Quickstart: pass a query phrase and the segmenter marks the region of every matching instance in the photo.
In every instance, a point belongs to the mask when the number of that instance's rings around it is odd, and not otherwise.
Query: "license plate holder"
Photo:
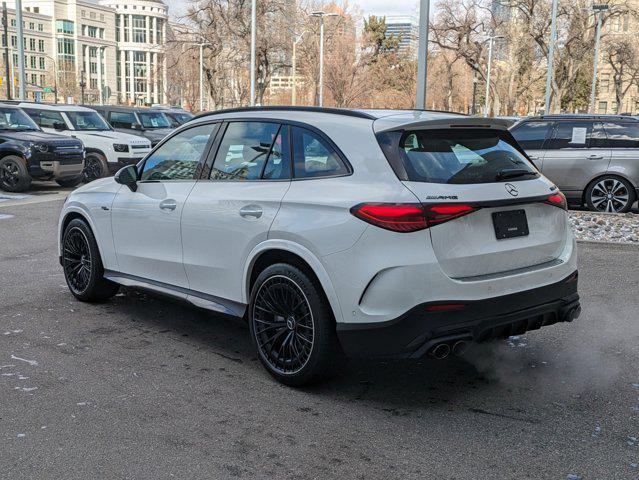
[[[517,210],[513,210],[494,212],[492,214],[493,222],[496,238],[499,240],[503,239],[520,237],[529,235],[529,231],[525,209],[519,209]]]

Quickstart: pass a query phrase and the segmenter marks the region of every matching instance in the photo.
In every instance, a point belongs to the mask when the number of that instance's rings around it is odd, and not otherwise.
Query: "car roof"
[[[300,121],[317,126],[321,123],[328,124],[337,122],[335,116],[341,116],[340,125],[344,125],[349,122],[355,122],[368,121],[368,125],[373,121],[373,128],[375,132],[412,128],[447,128],[451,126],[506,129],[512,122],[501,119],[478,117],[473,117],[457,113],[427,110],[360,109],[352,109],[306,106],[264,106],[260,107],[249,107],[228,109],[202,113],[188,123],[203,121],[207,119],[218,120],[237,118],[255,118],[279,120]]]
[[[155,112],[153,111],[162,113],[162,109],[151,107],[140,107],[112,105],[97,105],[95,106],[91,106],[88,108],[94,108],[113,111],[130,112],[138,112],[142,111]]]
[[[86,112],[93,111],[92,109],[77,105],[71,104],[52,104],[36,102],[21,102],[17,105],[22,108],[34,108],[42,110],[62,111],[81,112]]]
[[[548,115],[530,116],[521,118],[521,122],[526,121],[551,120],[555,121],[568,120],[607,120],[628,121],[635,122],[639,121],[637,118],[629,115],[596,114],[550,114]]]

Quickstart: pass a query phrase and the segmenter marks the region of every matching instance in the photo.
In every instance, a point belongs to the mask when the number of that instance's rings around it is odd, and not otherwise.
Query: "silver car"
[[[637,198],[637,188],[639,184],[639,119],[626,116],[596,115],[548,115],[524,118],[510,127],[511,132],[538,168],[562,190],[572,204],[585,205],[591,210],[606,212],[628,212]]]

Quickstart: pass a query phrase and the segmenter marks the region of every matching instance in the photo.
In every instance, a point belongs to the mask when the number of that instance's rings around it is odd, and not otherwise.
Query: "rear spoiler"
[[[403,130],[401,131],[446,128],[481,128],[507,130],[512,125],[512,121],[506,119],[483,117],[465,117],[443,116],[439,118],[433,118],[415,119],[415,115],[393,115],[380,118],[374,121],[373,125],[374,133]]]

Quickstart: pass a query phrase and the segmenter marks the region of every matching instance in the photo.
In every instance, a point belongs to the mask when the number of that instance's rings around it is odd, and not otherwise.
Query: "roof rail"
[[[375,120],[376,117],[362,111],[353,110],[341,108],[322,107],[312,106],[288,106],[271,106],[249,107],[242,107],[225,109],[202,113],[196,116],[195,119],[213,115],[241,112],[278,111],[297,111],[308,112],[327,113],[362,118],[371,120]]]

